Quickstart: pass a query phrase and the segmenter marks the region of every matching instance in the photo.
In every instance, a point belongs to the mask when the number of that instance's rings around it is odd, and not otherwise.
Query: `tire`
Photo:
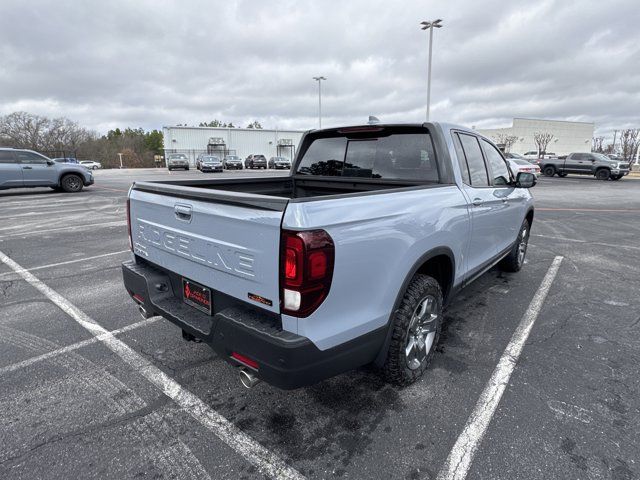
[[[96,170],[99,168],[97,166],[93,166],[92,169],[92,170]]]
[[[610,172],[609,170],[605,168],[600,168],[602,169],[597,170],[595,174],[596,179],[599,180],[604,181],[608,180],[610,176]]]
[[[431,361],[441,332],[442,320],[443,297],[441,287],[435,279],[427,275],[417,274],[413,278],[405,291],[400,305],[393,318],[391,327],[393,330],[388,352],[382,370],[382,374],[387,381],[401,386],[413,383],[421,377]]]
[[[189,171],[189,167],[185,167],[185,171]]]
[[[83,180],[78,175],[72,174],[68,174],[61,178],[61,184],[60,186],[63,191],[69,193],[76,193],[81,191],[83,187]]]
[[[543,170],[543,173],[545,176],[552,177],[555,175],[556,171],[555,167],[550,165],[549,166],[545,166]]]
[[[528,246],[528,241],[530,234],[530,228],[528,220],[525,220],[522,225],[516,241],[508,255],[501,261],[500,266],[504,271],[512,272],[516,272],[520,271],[524,263]]]
[[[564,178],[569,174],[565,173],[558,173],[558,176],[562,178]]]

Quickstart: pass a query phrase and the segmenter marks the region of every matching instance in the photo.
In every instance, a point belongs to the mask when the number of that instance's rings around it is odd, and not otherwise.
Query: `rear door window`
[[[17,163],[16,159],[13,152],[12,151],[0,150],[0,164],[13,164]]]
[[[482,140],[483,148],[492,173],[493,178],[492,182],[494,186],[505,186],[509,184],[510,178],[508,167],[502,156],[495,147],[485,140]]]
[[[300,161],[297,173],[307,175],[335,176],[398,180],[439,182],[439,177],[435,155],[430,135],[423,130],[418,133],[408,132],[360,135],[350,138],[343,136],[328,137],[315,139],[308,147]]]
[[[485,187],[489,186],[489,183],[487,171],[480,146],[476,137],[471,135],[458,133],[463,148],[468,168],[471,182],[471,185],[475,187]]]

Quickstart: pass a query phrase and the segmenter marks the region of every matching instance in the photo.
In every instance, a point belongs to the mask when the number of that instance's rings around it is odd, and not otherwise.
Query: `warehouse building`
[[[237,155],[243,160],[251,154],[262,154],[268,159],[273,156],[278,156],[293,159],[300,140],[304,132],[291,130],[246,129],[238,128],[192,127],[183,126],[163,126],[165,160],[170,153],[185,153],[193,166],[200,153],[208,153],[222,157],[226,155]]]
[[[554,153],[558,155],[564,155],[574,152],[591,152],[591,145],[594,134],[594,123],[584,122],[567,121],[536,119],[514,118],[511,127],[490,129],[475,129],[480,133],[492,139],[497,143],[502,143],[501,137],[508,136],[515,136],[515,142],[508,151],[521,154],[533,151],[539,151],[533,136],[538,132],[552,134],[553,138],[546,149],[546,153]]]

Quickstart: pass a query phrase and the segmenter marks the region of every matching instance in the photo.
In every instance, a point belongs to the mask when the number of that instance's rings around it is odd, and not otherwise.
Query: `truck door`
[[[14,152],[10,150],[0,150],[0,187],[4,188],[19,187],[23,186],[23,178],[21,166],[18,163]]]
[[[504,206],[503,198],[495,195],[495,189],[490,185],[488,173],[480,145],[476,136],[456,131],[453,136],[463,180],[462,189],[470,205],[472,227],[467,249],[468,277],[472,276],[488,264],[498,253],[497,245],[504,234],[500,229],[496,228],[496,220]]]
[[[512,184],[507,164],[502,155],[492,144],[483,139],[481,142],[490,175],[490,183],[493,188],[493,195],[501,200],[501,204],[496,207],[494,228],[500,233],[497,245],[497,254],[501,253],[510,248],[516,240],[526,213],[526,201],[528,197],[524,190],[515,188]]]
[[[46,157],[40,155],[34,152],[24,151],[18,151],[16,154],[22,170],[24,186],[56,186],[58,179],[58,172],[54,165],[49,165]]]
[[[567,173],[585,173],[587,169],[590,165],[587,154],[581,153],[574,153],[567,156],[565,160],[563,171]]]

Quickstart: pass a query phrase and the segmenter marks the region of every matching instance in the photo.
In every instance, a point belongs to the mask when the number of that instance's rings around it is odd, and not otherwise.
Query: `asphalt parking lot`
[[[144,323],[122,285],[120,263],[128,257],[125,208],[127,190],[132,180],[169,178],[165,170],[97,171],[95,185],[78,194],[57,193],[47,189],[0,191],[0,479],[70,478],[341,478],[430,479],[447,478],[444,467],[518,326],[531,311],[531,305],[554,261],[560,265],[546,295],[538,306],[533,327],[482,439],[474,447],[467,479],[632,479],[640,477],[640,195],[640,179],[600,182],[587,177],[543,178],[533,190],[537,206],[526,267],[514,275],[491,270],[462,292],[448,309],[444,333],[431,369],[419,382],[403,390],[385,384],[367,367],[307,388],[286,392],[261,384],[250,391],[241,386],[236,372],[205,345],[183,342],[178,328],[159,318]],[[287,173],[239,171],[215,176],[280,175]],[[171,173],[174,178],[202,177],[198,171]]]

